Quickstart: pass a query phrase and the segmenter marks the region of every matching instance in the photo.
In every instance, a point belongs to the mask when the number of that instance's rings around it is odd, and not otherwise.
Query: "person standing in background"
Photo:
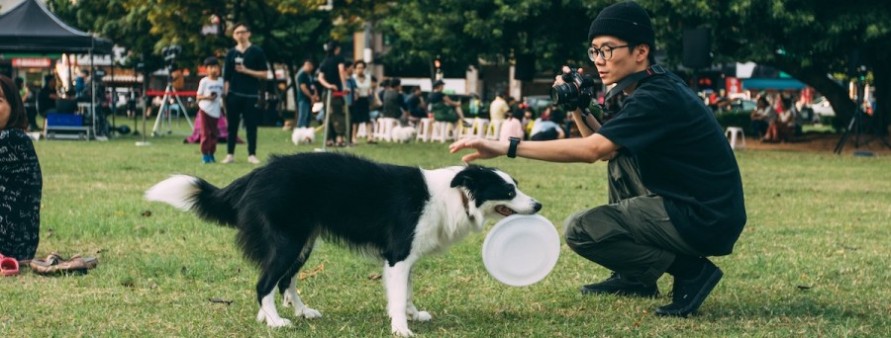
[[[335,141],[338,146],[345,146],[344,139],[347,127],[345,123],[345,117],[346,117],[344,92],[347,74],[345,61],[341,55],[341,48],[338,42],[331,41],[326,44],[326,50],[327,56],[320,65],[320,71],[318,79],[320,83],[326,90],[326,97],[324,98],[326,106],[326,113],[331,115],[326,117],[329,121],[329,140],[326,140],[326,145],[333,146]]]
[[[227,53],[223,75],[227,114],[228,129],[227,146],[227,156],[221,163],[233,163],[236,143],[240,121],[243,120],[246,128],[248,148],[248,162],[252,164],[261,163],[256,156],[257,142],[257,130],[261,115],[257,105],[259,101],[260,80],[266,79],[268,70],[267,62],[265,54],[261,48],[252,44],[250,40],[251,33],[248,25],[244,23],[239,23],[234,26],[233,37],[237,44]]]
[[[207,76],[200,80],[196,97],[199,107],[199,112],[202,118],[202,123],[199,127],[200,133],[200,148],[203,156],[202,162],[206,164],[215,163],[216,161],[214,156],[219,135],[217,124],[222,112],[222,104],[221,100],[224,83],[219,76],[220,71],[218,59],[214,57],[209,57],[203,62],[206,68]]]
[[[296,81],[298,88],[298,93],[297,97],[298,105],[298,114],[296,124],[296,128],[305,128],[310,126],[311,109],[313,102],[318,101],[318,99],[313,84],[314,80],[313,75],[314,65],[311,59],[306,59],[303,64],[302,69],[298,72]]]

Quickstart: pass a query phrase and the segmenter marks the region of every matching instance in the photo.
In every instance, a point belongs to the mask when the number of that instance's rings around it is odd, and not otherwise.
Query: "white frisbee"
[[[544,217],[539,215],[511,215],[498,222],[487,235],[482,247],[482,256],[484,265],[490,274],[497,280],[505,284],[513,286],[524,286],[536,283],[546,277],[555,266],[559,256],[561,243],[559,235],[553,224]]]

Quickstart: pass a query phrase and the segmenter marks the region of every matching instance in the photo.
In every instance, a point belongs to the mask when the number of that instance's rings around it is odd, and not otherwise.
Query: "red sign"
[[[12,58],[12,66],[18,68],[50,68],[52,61],[48,58]]]
[[[725,77],[725,86],[727,97],[733,94],[737,94],[742,93],[741,83],[739,79],[735,77],[731,77],[727,76],[729,77]]]

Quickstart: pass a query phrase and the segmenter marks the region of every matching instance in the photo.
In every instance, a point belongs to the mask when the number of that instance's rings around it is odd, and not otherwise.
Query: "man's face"
[[[599,50],[603,55],[595,53],[594,63],[597,69],[599,75],[604,84],[609,85],[617,82],[627,76],[639,70],[641,63],[647,59],[641,56],[640,48],[630,49],[628,43],[613,36],[598,36],[593,39],[591,45],[592,49]]]
[[[248,42],[251,34],[247,27],[243,26],[237,26],[233,31],[233,39],[238,43],[244,43]]]
[[[307,61],[307,62],[304,63],[303,68],[304,72],[309,73],[311,73],[313,70],[313,65],[312,63]]]

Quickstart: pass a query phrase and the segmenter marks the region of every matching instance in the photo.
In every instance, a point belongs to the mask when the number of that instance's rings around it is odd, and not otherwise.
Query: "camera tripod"
[[[885,146],[891,149],[891,145],[886,138],[881,132],[879,127],[884,125],[880,123],[879,117],[875,115],[869,117],[861,107],[863,103],[864,91],[863,82],[857,84],[857,99],[855,102],[857,107],[854,112],[849,122],[845,131],[842,135],[835,147],[834,153],[841,154],[846,143],[853,133],[855,150],[861,146],[861,135],[864,130],[869,130],[872,134],[872,138],[865,140],[862,144],[865,145],[875,139],[879,139]]]
[[[170,70],[168,70],[168,79],[160,107],[153,127],[152,136],[160,136],[159,130],[166,114],[167,134],[172,134],[172,114],[170,114],[171,106],[170,102],[171,98],[175,98],[177,105],[178,103],[177,112],[177,119],[181,113],[185,118],[189,125],[190,129],[194,129],[192,122],[185,110],[186,109],[179,96],[172,84],[172,79],[169,74]]]

